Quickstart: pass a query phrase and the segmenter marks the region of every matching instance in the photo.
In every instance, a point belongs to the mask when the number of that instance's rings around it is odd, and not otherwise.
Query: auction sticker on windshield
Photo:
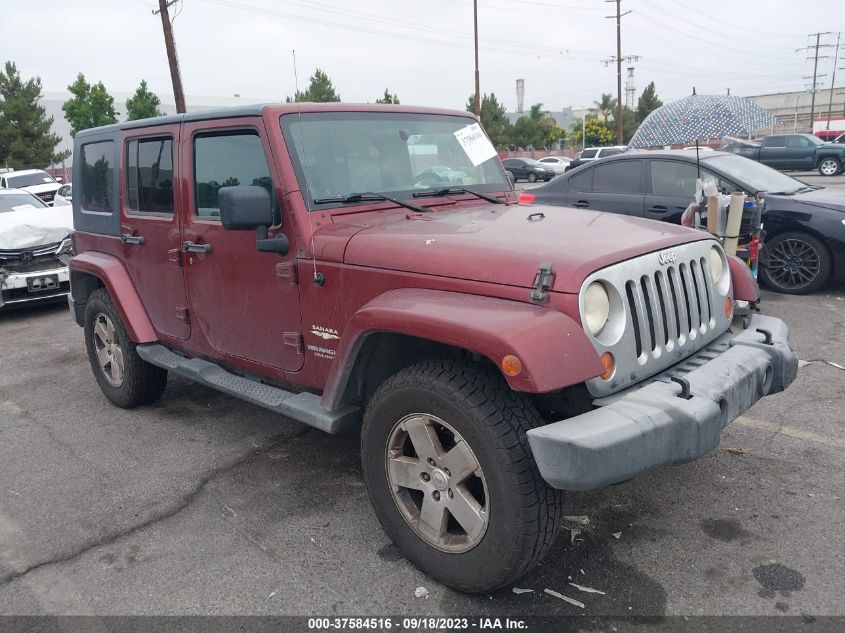
[[[465,152],[473,165],[477,166],[493,157],[497,154],[495,149],[478,123],[474,123],[454,132],[454,135]]]

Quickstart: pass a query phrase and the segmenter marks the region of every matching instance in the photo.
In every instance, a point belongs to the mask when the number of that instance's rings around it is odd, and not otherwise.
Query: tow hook
[[[763,334],[764,338],[763,343],[767,345],[773,345],[773,339],[772,335],[770,331],[762,328],[756,328],[756,332]]]

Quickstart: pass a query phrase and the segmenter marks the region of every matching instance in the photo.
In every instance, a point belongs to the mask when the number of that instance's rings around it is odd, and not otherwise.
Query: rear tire
[[[781,293],[792,294],[810,294],[821,288],[829,279],[832,269],[832,259],[827,249],[821,241],[809,234],[800,232],[788,232],[777,235],[765,243],[762,261],[766,262],[760,269],[760,277],[766,286]]]
[[[448,360],[431,360],[412,365],[386,380],[371,399],[365,414],[361,442],[363,473],[374,510],[385,531],[406,558],[437,580],[456,589],[469,592],[487,592],[511,584],[535,566],[551,548],[559,529],[563,492],[550,488],[541,478],[526,439],[526,431],[543,423],[540,415],[524,395],[511,391],[497,371],[470,363]]]
[[[84,321],[84,334],[89,360],[95,377],[105,396],[115,405],[124,408],[131,408],[157,400],[165,389],[168,371],[144,362],[136,351],[136,344],[130,340],[124,325],[107,291],[102,288],[91,293],[86,305]]]
[[[840,172],[841,168],[839,161],[834,158],[825,158],[819,163],[818,170],[822,176],[835,176]]]

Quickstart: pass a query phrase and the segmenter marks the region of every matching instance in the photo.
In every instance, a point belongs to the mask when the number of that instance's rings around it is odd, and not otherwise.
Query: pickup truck
[[[806,171],[816,169],[824,176],[834,176],[845,170],[845,145],[834,143],[826,143],[816,136],[808,134],[788,134],[786,135],[775,135],[764,137],[758,145],[750,142],[733,142],[721,147],[725,151],[729,151],[760,162],[770,167],[783,171],[796,170]]]
[[[459,590],[484,592],[507,586],[534,567],[552,547],[562,519],[563,491],[601,488],[655,468],[692,461],[718,446],[721,430],[761,398],[784,389],[796,378],[797,362],[783,321],[756,313],[747,328],[732,329],[734,300],[759,301],[759,291],[748,269],[706,233],[664,223],[575,209],[564,212],[520,205],[494,148],[476,120],[465,112],[410,107],[329,103],[250,106],[126,122],[79,132],[74,138],[74,253],[71,263],[71,313],[82,329],[93,376],[106,398],[123,409],[146,405],[161,397],[169,374],[181,376],[329,433],[360,433],[362,473],[376,517],[401,552],[428,574]],[[460,181],[432,184],[431,172],[463,173]]]

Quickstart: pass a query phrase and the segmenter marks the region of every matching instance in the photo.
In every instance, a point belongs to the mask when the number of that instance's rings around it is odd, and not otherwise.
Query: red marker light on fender
[[[535,200],[536,196],[533,194],[525,192],[521,192],[518,197],[518,204],[530,204]]]

